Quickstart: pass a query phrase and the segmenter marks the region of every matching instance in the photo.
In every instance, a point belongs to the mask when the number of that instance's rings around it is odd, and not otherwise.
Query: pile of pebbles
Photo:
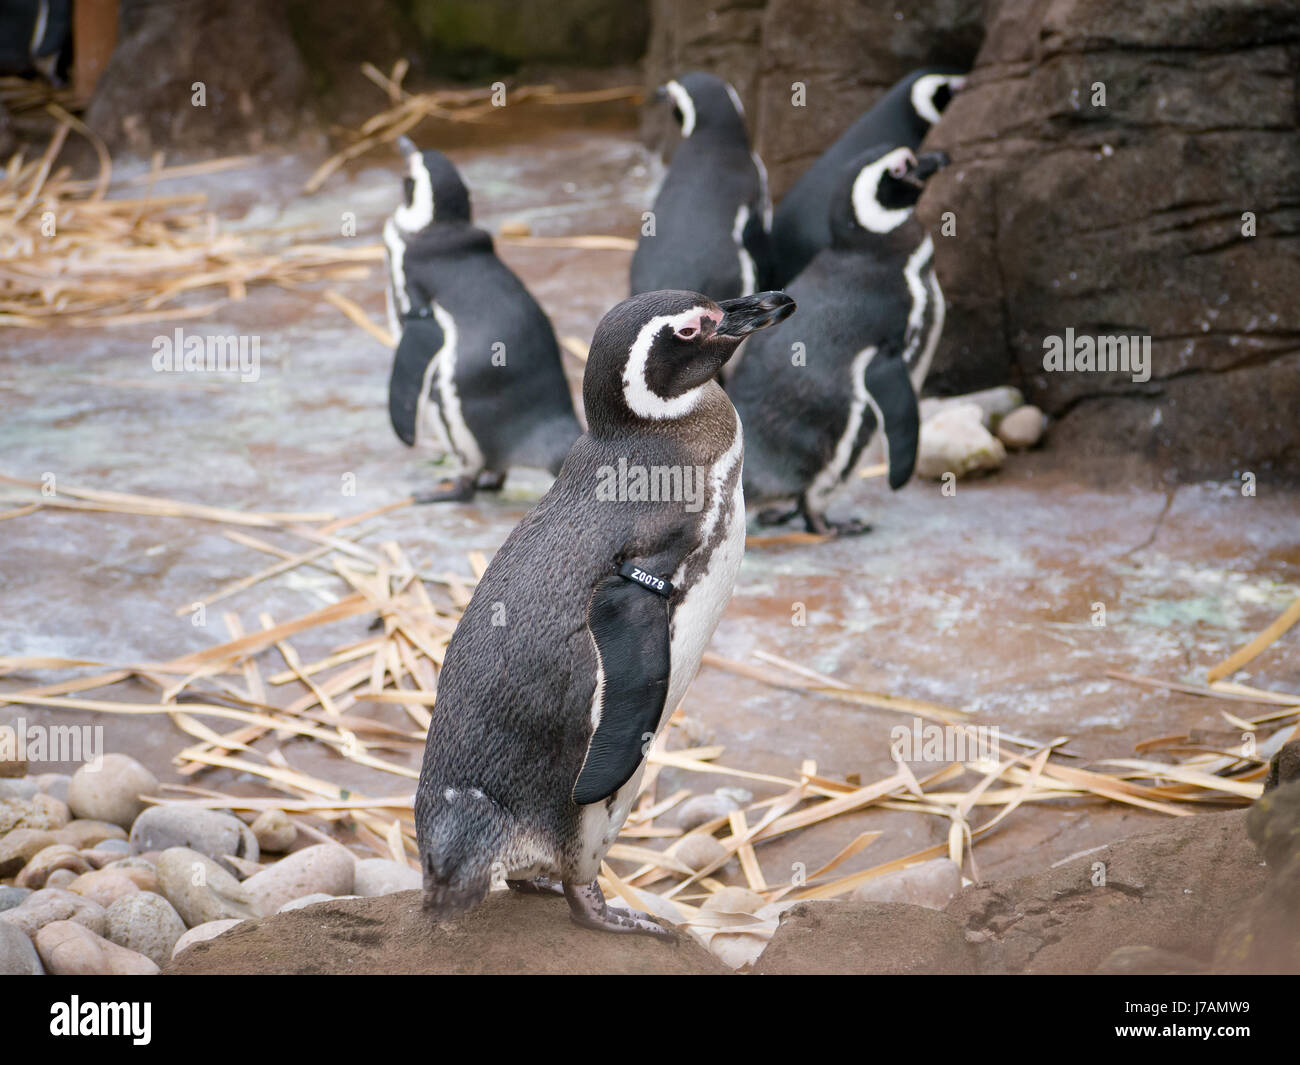
[[[157,794],[159,783],[150,771],[129,755],[109,754],[98,769],[85,765],[72,776],[56,773],[27,775],[24,763],[0,762],[0,975],[49,973],[63,975],[152,974],[180,951],[246,921],[332,898],[380,895],[420,888],[420,874],[402,862],[379,858],[359,859],[338,843],[317,843],[294,850],[300,831],[281,809],[265,810],[250,825],[231,812],[181,806],[147,806],[139,796]]]

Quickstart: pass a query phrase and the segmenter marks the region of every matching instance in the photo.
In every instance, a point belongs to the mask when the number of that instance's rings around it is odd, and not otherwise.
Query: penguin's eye
[[[410,177],[403,178],[403,186],[405,201],[408,206],[412,203],[414,191],[414,180]]]
[[[679,126],[683,125],[684,119],[681,109],[675,105],[672,110],[673,116]]]
[[[891,163],[889,167],[889,171],[892,176],[897,178],[901,178],[906,174],[910,158],[906,155],[901,155]]]
[[[692,325],[685,326],[675,332],[676,338],[684,340],[693,340],[699,333],[699,327]]]

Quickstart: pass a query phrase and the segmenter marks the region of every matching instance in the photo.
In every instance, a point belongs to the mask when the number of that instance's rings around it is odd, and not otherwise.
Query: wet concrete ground
[[[836,543],[752,548],[712,650],[741,662],[764,650],[864,689],[967,708],[980,723],[1039,740],[1068,734],[1081,760],[1131,756],[1135,741],[1200,727],[1221,728],[1220,703],[1107,679],[1109,669],[1191,681],[1269,622],[1300,592],[1300,495],[1263,482],[1252,499],[1230,483],[1165,489],[1125,471],[1082,469],[1050,450],[1012,458],[998,475],[960,484],[954,497],[919,481],[892,495],[878,480],[852,482],[831,510],[868,515],[876,526],[869,536]],[[388,425],[385,392],[391,353],[311,292],[261,288],[202,322],[182,324],[187,333],[259,335],[263,362],[258,382],[152,372],[152,341],[176,323],[100,330],[6,331],[0,338],[0,471],[36,481],[49,472],[68,485],[150,494],[242,509],[358,513],[428,487],[439,472],[399,444]],[[235,609],[249,628],[264,610],[281,622],[336,599],[342,582],[310,566],[257,586],[211,609],[204,629],[174,611],[274,561],[224,537],[222,526],[189,520],[47,511],[0,522],[0,654],[84,657],[111,663],[162,660],[225,640],[220,611]],[[541,236],[605,233],[633,236],[659,171],[616,108],[586,126],[498,131],[459,127],[439,134],[472,189],[479,222],[494,232],[503,221],[523,221]],[[860,774],[864,782],[889,774],[889,730],[909,718],[773,687],[705,666],[684,704],[698,740],[725,745],[724,764],[789,777],[808,758],[826,775]],[[373,154],[308,198],[299,193],[311,163],[271,158],[255,169],[159,187],[164,192],[207,190],[231,227],[295,226],[301,238],[333,238],[345,211],[356,213],[359,243],[373,243],[401,188],[397,160]],[[513,474],[502,499],[396,511],[375,522],[367,543],[396,538],[420,566],[469,575],[466,551],[492,552],[547,485],[543,474]],[[974,851],[983,876],[1024,872],[1161,820],[1158,815],[1080,799],[1020,811]],[[498,245],[551,316],[558,334],[588,341],[600,315],[626,294],[627,253]],[[781,882],[795,860],[816,868],[864,828],[887,831],[847,872],[945,840],[948,823],[918,814],[873,811],[839,819],[759,849],[768,882]],[[59,723],[102,723],[108,749],[128,751],[174,781],[170,757],[190,740],[164,719],[57,713]],[[291,742],[283,750],[292,766],[374,794],[395,792],[394,779],[357,767],[310,743]],[[1286,691],[1300,691],[1300,666],[1291,636],[1234,679]],[[293,640],[304,661],[366,635],[364,618]],[[383,323],[383,273],[377,265],[368,281],[336,285]],[[119,684],[97,697],[156,699],[145,688]],[[206,786],[252,788],[217,770],[195,779]],[[705,787],[702,779],[666,771],[661,786]],[[52,677],[0,677],[5,691]],[[566,353],[566,367],[576,391],[583,367]],[[55,713],[28,707],[27,721],[47,721]],[[1092,624],[1097,602],[1105,605],[1106,626]],[[346,474],[355,475],[355,495],[343,494]],[[264,534],[292,550],[303,542]],[[792,624],[797,603],[808,623]]]

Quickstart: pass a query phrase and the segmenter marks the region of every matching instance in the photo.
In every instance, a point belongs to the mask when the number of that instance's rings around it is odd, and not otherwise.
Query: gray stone
[[[32,940],[20,929],[10,924],[0,923],[0,976],[27,975],[43,975],[44,969]]]
[[[671,848],[671,854],[693,870],[698,871],[727,856],[727,852],[723,844],[709,833],[697,832],[685,836]]]
[[[8,779],[0,778],[0,798],[7,799],[32,799],[40,790],[35,780],[29,777],[24,778]]]
[[[256,863],[260,857],[258,843],[252,831],[238,817],[213,810],[183,806],[154,806],[142,812],[134,822],[130,835],[131,850],[137,854],[153,851],[161,851],[174,847],[185,847],[206,855],[235,875],[239,875],[239,869],[224,860],[229,854]]]
[[[996,430],[1002,419],[1025,404],[1025,399],[1019,389],[1009,386],[999,386],[958,396],[941,398],[931,397],[922,399],[920,406],[922,424],[953,405],[972,404],[980,408],[982,425],[991,431]]]
[[[996,429],[997,437],[1009,448],[1019,450],[1031,448],[1040,442],[1046,427],[1046,417],[1038,407],[1031,405],[1026,405],[1012,412],[1002,419]]]
[[[81,819],[74,820],[54,833],[56,842],[65,843],[79,850],[95,848],[105,840],[127,840],[127,833],[121,826],[102,821]]]
[[[33,778],[37,783],[42,792],[67,803],[72,776],[68,774],[62,773],[44,773]]]
[[[940,479],[950,473],[959,478],[973,473],[998,469],[1006,459],[1005,446],[983,426],[981,409],[973,404],[956,404],[941,411],[922,425],[915,471],[922,477]]]
[[[47,971],[54,975],[150,975],[159,972],[159,966],[145,956],[114,943],[73,921],[58,921],[45,926],[34,937],[35,946]]]
[[[158,782],[154,774],[133,758],[122,754],[109,754],[102,757],[101,764],[89,763],[76,771],[69,787],[68,805],[78,819],[104,821],[128,829],[145,806],[140,796],[157,794]]]
[[[353,894],[364,897],[378,896],[406,890],[418,890],[423,886],[420,872],[403,863],[388,859],[375,858],[356,861]]]
[[[55,835],[44,829],[26,828],[15,829],[0,837],[0,877],[8,877],[16,875],[37,853],[59,842]]]
[[[29,937],[33,937],[39,929],[52,922],[69,920],[77,922],[100,935],[104,931],[106,915],[102,906],[77,894],[58,888],[47,888],[34,892],[16,907],[0,912],[0,922],[7,922],[19,928]]]
[[[194,944],[210,940],[245,922],[241,919],[235,918],[207,922],[189,929],[178,940],[173,948],[173,958]]]
[[[353,894],[355,882],[355,858],[339,844],[325,843],[303,849],[287,856],[275,864],[248,878],[243,884],[257,914],[274,914],[285,902],[318,892],[336,896]]]
[[[19,905],[33,894],[32,890],[8,885],[0,885],[0,913]]]
[[[169,960],[177,942],[186,931],[185,923],[172,905],[163,896],[149,892],[139,892],[120,899],[108,907],[106,914],[106,937],[116,943],[146,956],[159,965]]]
[[[53,844],[36,853],[17,875],[16,882],[17,886],[37,890],[45,886],[51,874],[58,870],[67,870],[72,872],[75,877],[90,870],[90,865],[77,850],[65,844]]]
[[[711,794],[695,796],[684,801],[673,812],[673,821],[679,827],[688,832],[710,821],[727,816],[733,811],[740,808],[740,804],[733,796],[716,792]]]
[[[7,798],[0,797],[0,838],[17,829],[47,830],[51,827],[48,813],[33,799]]]
[[[942,858],[925,862],[868,880],[853,893],[853,900],[904,903],[940,910],[946,908],[961,889],[962,879],[959,867],[949,859]]]
[[[281,853],[288,850],[297,839],[297,828],[285,812],[279,809],[270,809],[261,812],[252,824],[251,829],[262,850],[277,853]]]
[[[254,916],[250,894],[238,880],[208,857],[190,849],[176,847],[162,852],[156,865],[160,893],[171,903],[189,927],[224,919],[246,919]]]

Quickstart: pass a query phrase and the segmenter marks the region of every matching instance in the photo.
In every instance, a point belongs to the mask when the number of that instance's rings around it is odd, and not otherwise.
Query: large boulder
[[[929,388],[955,394],[1010,381],[1055,419],[1053,443],[1085,460],[1132,454],[1153,458],[1177,478],[1227,477],[1300,459],[1300,308],[1292,296],[1299,287],[1300,143],[1295,134],[1298,65],[1293,44],[1298,5],[1192,0],[1156,5],[1137,0],[990,0],[984,43],[968,88],[957,96],[926,144],[949,152],[954,162],[932,180],[919,209],[936,234],[944,212],[952,212],[957,234],[936,237],[936,267],[949,307],[945,333],[931,371]],[[1150,337],[1150,381],[1136,381],[1132,372],[1049,371],[1044,368],[1045,342],[1071,328],[1076,336]]]
[[[232,154],[275,146],[292,147],[302,134],[317,130],[309,102],[310,84],[306,66],[294,40],[283,2],[247,3],[242,0],[121,0],[118,42],[87,109],[87,122],[113,149],[146,155],[156,149]]]
[[[674,944],[647,937],[621,935],[579,928],[570,920],[566,903],[560,898],[494,893],[479,907],[455,921],[439,924],[423,909],[421,892],[409,891],[377,897],[336,900],[282,913],[257,922],[246,922],[215,938],[189,947],[167,964],[167,973],[194,974],[720,974],[729,971],[704,948],[684,935]]]
[[[707,70],[733,82],[745,105],[752,136],[769,172],[773,194],[778,196],[792,185],[806,167],[897,80],[916,67],[932,65],[970,66],[982,38],[982,0],[901,0],[884,6],[871,0],[737,0],[700,15],[699,5],[688,0],[653,0],[651,33],[645,66],[647,85],[652,87],[689,70]],[[675,138],[666,108],[648,107],[642,133],[659,150],[670,146]],[[796,81],[805,87],[806,106],[795,106],[792,97]]]

